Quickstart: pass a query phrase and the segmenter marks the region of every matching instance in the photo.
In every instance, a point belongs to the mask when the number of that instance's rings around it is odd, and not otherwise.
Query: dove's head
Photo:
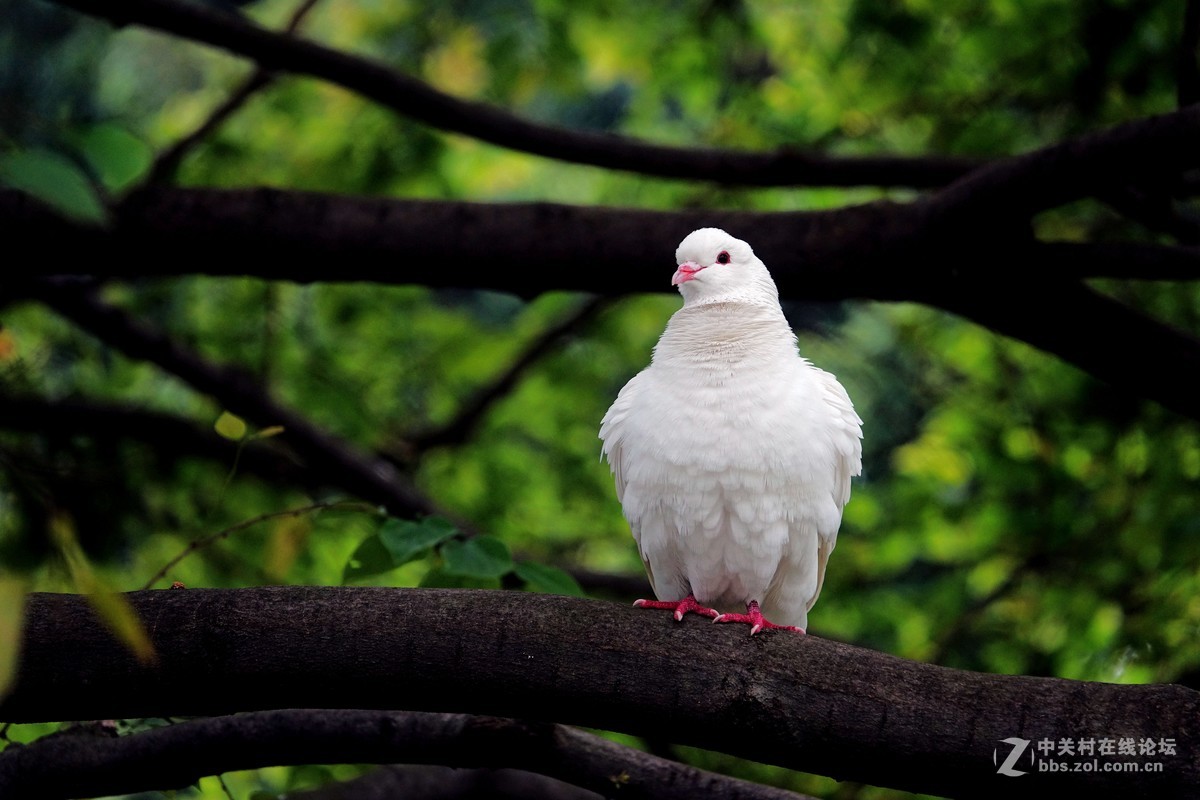
[[[717,228],[703,228],[692,232],[677,246],[676,257],[678,267],[672,279],[672,285],[678,286],[686,305],[726,302],[752,302],[778,305],[778,291],[765,266],[754,254],[750,245]]]

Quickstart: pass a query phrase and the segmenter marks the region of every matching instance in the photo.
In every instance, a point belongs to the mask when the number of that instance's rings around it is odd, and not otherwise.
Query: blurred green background
[[[789,301],[803,353],[843,381],[865,422],[864,476],[857,481],[810,631],[900,656],[975,670],[1122,682],[1180,681],[1200,686],[1200,426],[1125,395],[1040,352],[918,305]],[[767,149],[787,145],[841,154],[1004,156],[1175,106],[1174,66],[1184,4],[1149,0],[1013,0],[639,3],[500,0],[437,3],[324,0],[304,21],[306,36],[390,64],[451,94],[491,102],[534,120],[682,145]],[[406,435],[447,421],[549,327],[574,313],[584,298],[554,291],[527,302],[504,294],[348,284],[298,285],[246,279],[191,278],[111,284],[103,296],[213,361],[251,370],[275,397],[365,450],[394,448]],[[646,178],[533,158],[420,126],[334,86],[286,77],[258,94],[181,164],[181,186],[261,186],[410,198],[549,201],[661,208],[813,209],[910,194],[902,190],[803,188],[748,190]],[[610,303],[534,364],[489,412],[468,442],[421,451],[411,465],[415,482],[447,510],[501,541],[522,563],[632,575],[642,570],[595,439],[600,417],[625,381],[641,368],[679,298],[668,292]],[[0,184],[38,190],[80,217],[101,216],[97,184],[115,195],[135,184],[156,154],[195,128],[253,68],[231,56],[137,28],[117,30],[33,0],[0,0]],[[222,459],[199,458],[168,443],[0,426],[0,615],[16,614],[13,586],[55,591],[80,588],[49,529],[65,524],[104,586],[138,589],[187,544],[259,515],[346,496],[278,485],[242,471],[233,440]],[[4,307],[0,321],[0,393],[58,400],[85,399],[180,415],[210,430],[224,409],[153,366],[127,359],[34,302]],[[271,519],[228,535],[178,563],[166,577],[191,587],[343,583],[353,555],[387,523],[368,511],[346,508]],[[448,553],[434,550],[394,570],[350,570],[353,583],[560,587],[555,571],[542,582],[447,570]],[[1095,203],[1077,203],[1037,218],[1040,237],[1078,241],[1155,239]],[[1200,330],[1197,285],[1105,282],[1098,287],[1192,333]],[[686,749],[692,762],[825,797],[903,796]],[[263,770],[225,778],[238,799],[356,773],[353,767]],[[295,5],[268,0],[241,9],[264,26],[282,27]],[[676,242],[664,241],[659,252],[632,254],[668,282]],[[187,796],[226,797],[224,788],[209,778]],[[49,728],[13,725],[6,737],[23,742]]]

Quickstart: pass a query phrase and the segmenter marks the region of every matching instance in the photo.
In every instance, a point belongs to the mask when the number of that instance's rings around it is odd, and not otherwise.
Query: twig
[[[554,348],[561,338],[585,325],[612,301],[607,298],[593,295],[544,331],[498,376],[464,402],[456,416],[445,424],[407,437],[406,444],[418,452],[434,447],[462,442],[468,439],[491,407],[510,392],[529,368]]]
[[[285,510],[265,513],[248,519],[198,539],[193,540],[180,552],[161,567],[141,588],[145,590],[150,589],[174,567],[190,555],[218,541],[226,538],[232,534],[272,519],[297,516],[329,509],[339,509],[359,511],[366,513],[379,513],[377,508],[363,503],[342,500],[336,501],[320,502]]]
[[[111,403],[73,398],[56,400],[26,395],[0,394],[0,428],[22,432],[51,432],[80,434],[102,441],[121,439],[142,441],[164,457],[173,460],[185,454],[225,464],[236,445],[212,431],[211,427],[202,426],[187,418],[163,412]],[[337,486],[336,475],[304,468],[294,456],[272,438],[252,441],[251,446],[243,447],[239,461],[239,469],[269,482],[279,482],[311,489],[321,486]]]
[[[169,182],[186,156],[247,102],[254,95],[274,82],[276,74],[258,66],[251,75],[193,131],[159,154],[142,183],[143,186]],[[286,34],[294,34],[305,17],[319,0],[304,0],[293,13],[285,29]]]

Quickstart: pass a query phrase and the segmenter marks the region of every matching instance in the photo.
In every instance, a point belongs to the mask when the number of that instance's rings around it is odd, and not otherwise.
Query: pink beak
[[[690,261],[680,265],[674,274],[671,282],[672,286],[677,286],[683,283],[694,279],[697,273],[706,268]]]

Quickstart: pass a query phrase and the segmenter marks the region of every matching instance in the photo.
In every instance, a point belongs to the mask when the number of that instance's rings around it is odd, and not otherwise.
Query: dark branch
[[[1123,242],[1089,243],[1050,242],[1033,245],[1027,257],[1013,262],[1009,272],[1010,277],[1020,280],[1040,280],[1052,275],[1055,280],[1106,278],[1128,279],[1134,276],[1139,280],[1162,281],[1200,281],[1200,247],[1179,247]]]
[[[718,225],[755,244],[787,299],[836,300],[850,299],[911,300],[995,247],[977,237],[959,241],[931,224],[922,207],[878,203],[821,212],[752,213],[716,210],[668,212],[548,204],[493,204],[379,199],[266,190],[165,189],[146,192],[120,209],[115,230],[105,231],[72,224],[22,193],[0,189],[0,233],[14,246],[51,247],[52,256],[38,275],[64,271],[50,263],[71,263],[72,270],[106,278],[252,274],[263,279],[295,281],[366,281],[448,288],[486,288],[527,296],[558,289],[612,295],[667,290],[672,245],[698,226]],[[1139,256],[1127,270],[1118,268],[1129,251],[1116,243],[1087,245],[1098,267],[1083,259],[1071,264],[1066,274],[1077,277],[1166,278],[1188,277],[1194,250],[1137,244]],[[609,277],[601,283],[593,277],[600,269]],[[985,219],[972,222],[972,232],[986,223]]]
[[[191,132],[160,153],[156,158],[144,180],[144,184],[159,184],[171,182],[184,158],[209,137],[252,97],[273,82],[276,76],[263,68],[258,68],[241,83],[226,100],[213,110],[207,118]]]
[[[445,131],[458,133],[515,150],[555,159],[654,176],[751,186],[821,185],[826,186],[903,186],[921,188],[945,185],[981,163],[962,158],[836,157],[788,149],[770,153],[662,146],[615,135],[572,130],[530,122],[494,106],[457,99],[380,64],[296,38],[267,31],[235,15],[219,13],[210,7],[171,0],[128,0],[117,5],[87,0],[54,0],[60,4],[120,24],[138,24],[211,45],[254,60],[265,70],[307,75],[341,85],[399,113]]]
[[[453,419],[443,425],[410,435],[405,441],[413,449],[420,451],[440,446],[462,443],[470,438],[487,412],[496,402],[509,394],[529,368],[558,345],[561,339],[589,322],[607,305],[609,299],[596,296],[587,299],[578,307],[541,333],[500,375],[466,400]]]
[[[106,343],[130,357],[151,362],[184,380],[199,391],[215,398],[227,409],[262,426],[282,426],[285,430],[279,437],[307,463],[321,465],[321,470],[343,472],[361,498],[383,505],[394,515],[418,515],[441,513],[432,502],[402,478],[391,465],[362,453],[320,429],[296,412],[276,402],[246,373],[233,367],[215,365],[157,332],[142,325],[120,310],[103,302],[92,293],[44,283],[31,286],[31,295]]]
[[[1178,753],[1161,772],[1032,774],[1022,777],[1022,794],[1032,798],[1078,792],[1094,798],[1188,796],[1200,791],[1200,742],[1194,724],[1200,713],[1200,694],[1175,686],[1129,686],[964,672],[913,662],[809,636],[759,635],[692,620],[683,622],[616,604],[514,592],[277,587],[249,590],[140,591],[127,596],[152,635],[160,663],[145,668],[103,628],[82,596],[37,594],[30,597],[17,684],[0,705],[0,721],[205,715],[279,708],[405,709],[497,715],[609,729],[686,744],[843,779],[942,795],[1010,797],[1013,779],[997,775],[993,759],[1000,740],[1014,736],[1036,741],[1089,735],[1176,740]]]
[[[0,428],[24,432],[77,434],[104,441],[134,440],[144,443],[157,453],[160,463],[165,465],[175,462],[182,456],[194,456],[229,465],[237,460],[239,473],[247,473],[272,483],[288,484],[309,489],[336,484],[330,475],[317,476],[317,468],[307,469],[301,465],[300,459],[274,439],[257,440],[245,444],[239,454],[237,444],[218,435],[212,430],[180,416],[146,409],[78,399],[52,400],[37,397],[0,394]]]
[[[1176,68],[1177,95],[1179,107],[1200,103],[1200,0],[1187,0],[1183,23]]]
[[[1022,269],[1036,269],[1041,262],[1046,276],[1032,288],[1024,281],[988,281],[963,280],[960,286],[949,287],[943,296],[930,295],[929,301],[998,332],[1055,353],[1125,394],[1150,398],[1179,413],[1200,420],[1200,393],[1195,392],[1190,376],[1200,374],[1200,341],[1194,336],[1172,328],[1082,284],[1053,278],[1056,261],[1038,262],[1038,255],[1046,251],[1033,251]]]
[[[288,280],[359,280],[494,289],[528,295],[558,289],[615,294],[666,289],[671,245],[699,226],[718,225],[751,242],[770,267],[784,298],[822,300],[856,298],[928,302],[988,325],[1025,305],[1025,297],[1003,299],[990,288],[1006,280],[1014,284],[1033,274],[1043,284],[1033,300],[1045,313],[1035,326],[1019,319],[1020,333],[1005,331],[1077,365],[1099,365],[1097,376],[1192,416],[1196,406],[1167,371],[1151,382],[1129,385],[1089,337],[1076,335],[1075,317],[1062,313],[1076,290],[1055,277],[1187,278],[1195,263],[1194,250],[1146,245],[1037,245],[1014,247],[1012,231],[981,232],[986,219],[958,223],[924,203],[905,205],[877,203],[823,212],[650,211],[543,204],[487,204],[380,200],[264,190],[159,190],[143,193],[137,203],[123,205],[112,233],[73,225],[20,193],[0,191],[0,233],[14,247],[55,248],[43,264],[71,263],[109,277],[154,274],[244,274],[251,263],[260,278]],[[1184,365],[1200,359],[1195,340],[1141,317],[1136,344],[1146,352],[1176,352]],[[1097,316],[1088,323],[1115,332],[1120,321],[1137,317],[1113,304],[1117,317]],[[1067,263],[1061,256],[1074,252],[1096,260]],[[998,185],[984,182],[984,196]]]
[[[114,228],[105,230],[74,224],[22,193],[0,188],[0,234],[14,247],[33,246],[50,257],[29,265],[30,274],[85,273],[99,278],[253,274],[266,279],[294,281],[367,281],[448,288],[493,289],[530,297],[554,289],[613,295],[668,289],[674,245],[698,226],[719,225],[752,242],[785,286],[806,297],[876,296],[879,290],[851,271],[859,267],[884,274],[895,271],[891,261],[881,265],[887,249],[910,234],[916,220],[902,206],[868,205],[829,212],[764,214],[707,210],[668,212],[539,203],[494,204],[369,198],[261,188],[236,190],[152,188],[136,194],[116,210]],[[602,282],[594,279],[599,270],[609,277]],[[803,282],[791,277],[803,270]]]
[[[653,756],[562,725],[453,714],[347,710],[278,710],[191,721],[117,738],[87,738],[57,736],[0,754],[0,793],[3,797],[54,800],[181,788],[204,776],[239,770],[320,763],[434,764],[465,768],[516,768],[537,773],[602,794],[618,792],[621,798],[675,800],[703,797],[754,800],[804,800],[796,794],[706,772]]]
[[[1126,188],[1103,194],[1101,198],[1116,212],[1155,233],[1165,233],[1181,244],[1200,245],[1200,216],[1176,207],[1174,199],[1168,191],[1148,191],[1132,188]]]
[[[1158,185],[1176,178],[1187,170],[1200,167],[1200,104],[1160,115],[1148,117],[983,166],[948,187],[916,202],[927,207],[931,223],[952,231],[961,226],[975,228],[1000,226],[1012,221],[1027,221],[1037,213],[1080,199],[1131,186]]]
[[[230,95],[227,99],[211,112],[207,118],[190,133],[159,154],[144,180],[144,185],[171,182],[182,160],[255,95],[274,81],[276,76],[262,67],[257,67]],[[292,15],[285,29],[286,34],[295,33],[304,19],[319,0],[304,0]]]
[[[775,275],[783,294],[815,298],[911,299],[922,284],[938,282],[972,254],[946,248],[947,240],[968,244],[1026,227],[1035,213],[1078,199],[1134,186],[1169,184],[1188,168],[1200,167],[1200,105],[1130,123],[985,166],[941,191],[907,205],[880,202],[821,212],[752,213],[709,210],[676,213],[539,204],[485,204],[377,200],[264,190],[205,191],[153,190],[137,194],[118,209],[115,229],[108,233],[70,224],[14,192],[0,192],[0,231],[19,239],[54,242],[60,262],[74,257],[96,275],[242,274],[251,262],[260,277],[296,280],[363,280],[494,289],[528,295],[554,288],[609,293],[661,289],[663,282],[647,267],[659,252],[669,262],[670,245],[701,225],[719,225],[753,243]],[[596,287],[591,267],[617,279]],[[93,254],[107,250],[114,257],[102,260]],[[897,271],[897,262],[914,265]]]

